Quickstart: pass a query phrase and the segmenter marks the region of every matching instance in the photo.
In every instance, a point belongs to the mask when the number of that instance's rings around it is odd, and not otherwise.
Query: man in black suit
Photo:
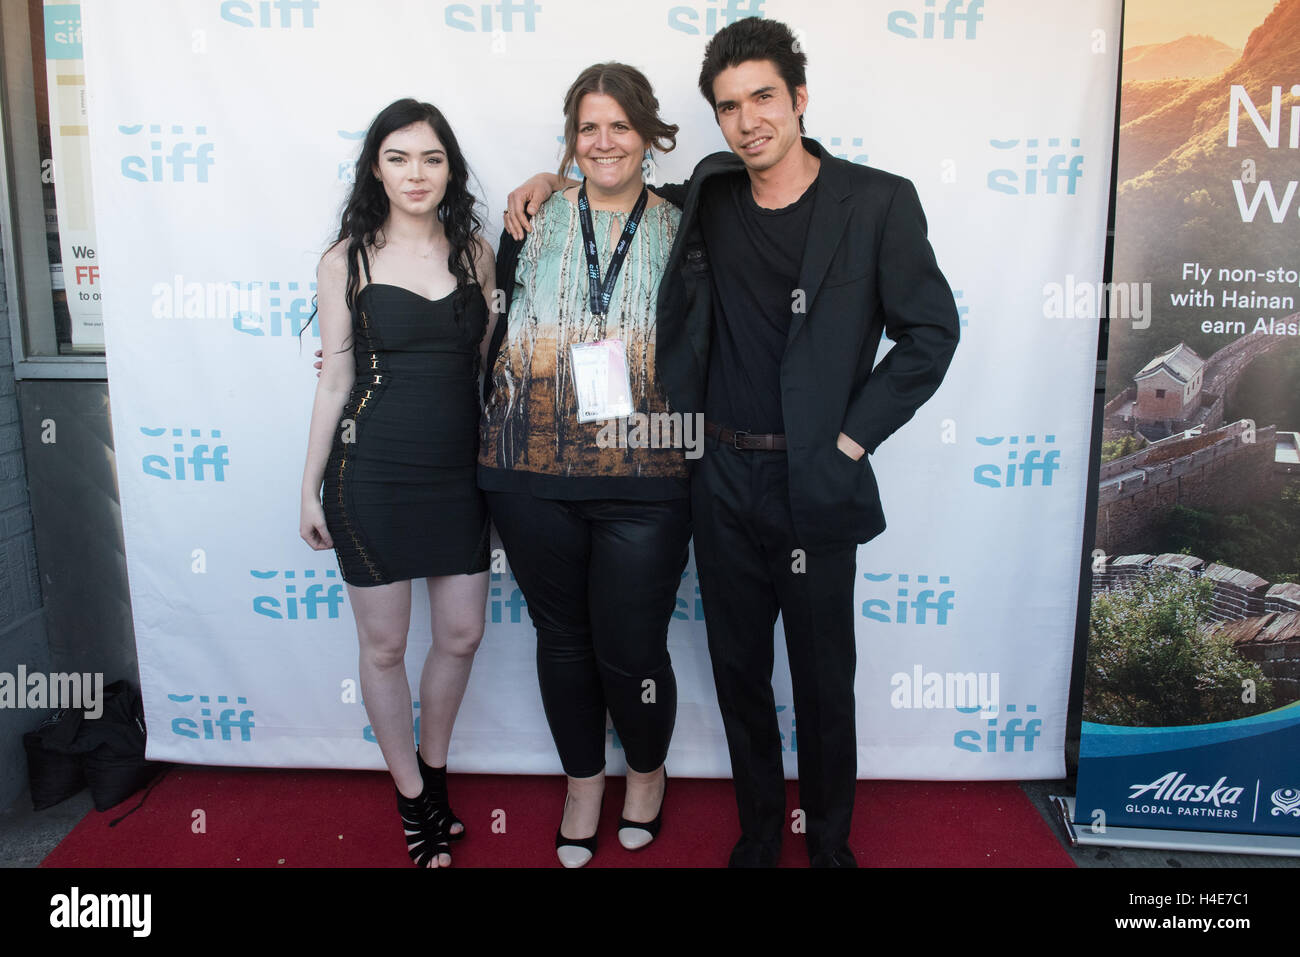
[[[731,855],[731,866],[771,866],[777,862],[786,821],[780,735],[771,683],[774,625],[779,611],[783,619],[794,695],[800,800],[812,865],[856,866],[848,846],[856,776],[854,584],[857,546],[884,531],[885,521],[868,455],[908,420],[939,386],[958,341],[959,321],[953,295],[934,259],[917,193],[907,179],[828,156],[815,141],[800,137],[807,100],[804,56],[787,26],[751,17],[720,30],[707,47],[699,85],[731,150],[701,160],[687,184],[656,189],[684,211],[659,293],[656,341],[658,375],[672,410],[705,413],[706,447],[692,474],[694,540],[711,660],[730,754],[742,834]],[[506,228],[518,230],[530,192],[513,193]],[[882,331],[896,344],[873,370]]]

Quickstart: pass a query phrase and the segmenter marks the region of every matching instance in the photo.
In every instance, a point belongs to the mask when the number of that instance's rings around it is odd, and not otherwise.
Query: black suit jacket
[[[884,530],[886,524],[868,454],[855,462],[835,446],[841,430],[870,453],[911,418],[940,385],[959,339],[959,319],[952,291],[936,263],[917,193],[908,179],[827,155],[815,141],[804,139],[805,148],[821,158],[821,169],[798,286],[804,293],[804,312],[795,307],[781,369],[781,399],[787,439],[790,494],[794,525],[804,547],[866,542]],[[712,318],[710,264],[697,215],[701,193],[715,176],[745,169],[739,158],[726,151],[702,159],[687,184],[655,189],[683,209],[681,224],[658,294],[656,344],[657,375],[673,411],[703,412]],[[896,344],[876,368],[872,367],[883,332]]]

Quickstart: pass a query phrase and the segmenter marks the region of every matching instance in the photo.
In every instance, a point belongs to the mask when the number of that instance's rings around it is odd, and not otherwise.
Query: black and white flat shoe
[[[556,833],[556,855],[565,868],[578,868],[586,865],[593,857],[597,848],[597,835],[593,833],[590,837],[578,839],[565,837],[562,833],[562,822]],[[565,809],[567,809],[568,797],[566,793]]]
[[[660,830],[662,822],[664,805],[666,801],[667,776],[665,767],[664,776],[664,789],[660,804],[659,811],[654,819],[649,822],[634,822],[620,816],[618,834],[619,842],[627,850],[638,850],[650,844],[657,836]]]

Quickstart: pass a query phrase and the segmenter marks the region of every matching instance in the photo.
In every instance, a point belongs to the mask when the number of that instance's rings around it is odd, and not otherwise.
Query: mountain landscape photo
[[[1250,329],[1259,317],[1275,314],[1268,309],[1222,307],[1222,289],[1300,298],[1296,284],[1220,283],[1218,269],[1300,268],[1300,149],[1290,148],[1292,109],[1300,100],[1289,92],[1300,79],[1300,0],[1281,0],[1252,32],[1239,55],[1214,75],[1200,75],[1194,52],[1200,50],[1211,60],[1229,47],[1211,37],[1191,36],[1134,50],[1137,78],[1130,75],[1127,53],[1121,95],[1114,281],[1152,283],[1151,328],[1136,331],[1128,321],[1112,322],[1109,338],[1108,395],[1123,391],[1151,356],[1181,341],[1205,357],[1231,341],[1221,332],[1202,332],[1204,320],[1247,320]],[[1238,107],[1238,145],[1228,146],[1230,97],[1233,86],[1242,86],[1265,124],[1273,123],[1273,87],[1281,87],[1279,147],[1270,148],[1243,106]],[[1202,308],[1174,307],[1171,300],[1195,285],[1184,277],[1183,263],[1196,263],[1212,268],[1212,277],[1201,288],[1215,293],[1216,304]],[[1244,221],[1234,180],[1241,180],[1241,195],[1247,203],[1257,202],[1251,223]],[[1268,182],[1283,221],[1274,223],[1267,196],[1255,196]],[[1149,79],[1140,77],[1176,69],[1186,75]]]

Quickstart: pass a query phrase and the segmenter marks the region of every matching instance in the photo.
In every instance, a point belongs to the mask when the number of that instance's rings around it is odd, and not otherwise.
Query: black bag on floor
[[[22,735],[28,764],[30,790],[34,810],[39,811],[56,805],[80,792],[87,784],[84,768],[84,755],[70,750],[83,713],[72,709],[63,709],[50,716],[36,730]]]
[[[164,765],[145,760],[146,733],[142,696],[128,681],[118,681],[104,688],[103,714],[96,720],[83,720],[76,744],[86,744],[85,773],[96,809],[104,811],[117,805],[145,786]]]
[[[145,760],[146,731],[141,695],[128,681],[118,681],[105,687],[101,716],[92,720],[81,710],[68,709],[60,715],[52,730],[39,739],[40,749],[35,762],[29,749],[29,774],[35,809],[39,810],[63,800],[80,790],[66,792],[73,782],[72,767],[74,763],[84,772],[84,781],[89,784],[96,810],[105,811],[115,806],[145,786],[163,765]],[[40,736],[47,726],[25,737]],[[47,803],[37,803],[38,789]]]

